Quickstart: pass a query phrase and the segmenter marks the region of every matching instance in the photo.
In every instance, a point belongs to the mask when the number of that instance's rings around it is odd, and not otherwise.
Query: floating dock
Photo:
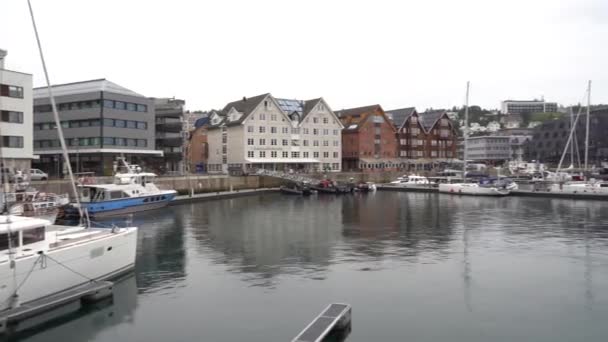
[[[411,192],[419,192],[434,193],[438,193],[438,187],[433,187],[429,186],[429,187],[424,186],[422,187],[405,187],[383,184],[385,185],[376,185],[377,189],[377,190],[390,191]]]
[[[280,188],[265,188],[261,189],[246,189],[231,191],[227,191],[213,192],[189,195],[180,195],[175,197],[168,205],[177,205],[185,203],[189,203],[203,201],[207,201],[221,199],[226,199],[247,196],[269,193],[273,193],[280,192]]]
[[[352,313],[352,309],[349,304],[335,303],[325,308],[322,313],[315,318],[309,325],[292,340],[292,342],[320,342],[327,337],[331,335],[336,341],[344,341],[350,332]]]
[[[20,330],[14,328],[19,323],[43,314],[63,306],[74,303],[81,304],[93,303],[112,296],[113,292],[113,283],[108,281],[100,281],[98,282],[92,282],[52,295],[23,304],[15,308],[6,310],[0,313],[0,333],[11,331]],[[77,310],[81,305],[76,305]],[[38,322],[39,325],[45,322]]]

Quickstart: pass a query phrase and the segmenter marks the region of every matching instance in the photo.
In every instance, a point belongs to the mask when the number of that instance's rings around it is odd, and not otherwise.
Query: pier
[[[352,317],[352,307],[348,304],[334,303],[325,308],[308,326],[293,339],[292,342],[320,342],[329,336],[335,336],[335,340],[342,341],[347,337],[350,332],[351,321]]]

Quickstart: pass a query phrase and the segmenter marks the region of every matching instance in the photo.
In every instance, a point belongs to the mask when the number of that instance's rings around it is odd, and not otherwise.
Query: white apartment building
[[[232,102],[226,105],[221,113],[213,113],[210,119],[211,123],[208,132],[209,156],[208,167],[210,172],[226,172],[234,170],[246,171],[259,168],[284,171],[290,170],[299,171],[341,171],[341,131],[343,127],[340,121],[322,98],[306,101],[291,100],[274,98],[270,93]]]
[[[7,54],[5,50],[0,50],[0,138],[2,163],[4,166],[24,171],[30,168],[31,161],[34,157],[33,152],[33,122],[32,75],[5,69],[5,61]]]
[[[553,102],[546,102],[543,100],[506,100],[501,102],[501,114],[520,114],[524,113],[553,112],[558,112],[558,107],[557,103]]]

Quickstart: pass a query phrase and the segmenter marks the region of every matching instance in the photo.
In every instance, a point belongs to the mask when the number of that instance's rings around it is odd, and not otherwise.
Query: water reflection
[[[59,316],[57,320],[52,321],[44,325],[11,336],[6,340],[17,340],[30,342],[55,341],[89,341],[95,339],[96,335],[103,330],[111,328],[120,324],[134,324],[134,316],[137,306],[137,286],[135,276],[132,274],[115,283],[114,287],[113,300],[109,301],[104,301],[85,307],[74,313],[67,315]]]

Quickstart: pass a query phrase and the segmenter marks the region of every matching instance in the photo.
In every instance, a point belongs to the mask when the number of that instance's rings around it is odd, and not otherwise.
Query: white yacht
[[[555,183],[551,184],[548,190],[549,192],[556,193],[576,195],[608,195],[608,183],[599,181],[569,181],[567,182],[559,183]]]
[[[135,263],[137,240],[137,227],[107,229],[103,228],[89,228],[52,225],[47,220],[11,215],[0,215],[0,311],[15,307],[95,280],[109,279],[132,269]]]
[[[400,177],[390,183],[395,186],[407,188],[411,188],[430,187],[431,183],[427,178],[427,177],[415,175],[405,175],[402,177]]]

